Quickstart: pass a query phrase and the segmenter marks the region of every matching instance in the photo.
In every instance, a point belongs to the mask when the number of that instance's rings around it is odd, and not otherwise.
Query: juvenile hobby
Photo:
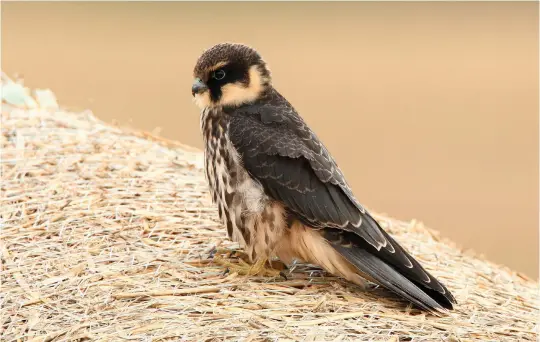
[[[213,200],[226,227],[229,238],[241,245],[251,262],[277,257],[287,265],[295,259],[318,265],[328,272],[360,285],[367,279],[392,291],[425,310],[435,313],[451,309],[456,302],[449,290],[425,269],[387,233],[356,199],[338,166],[326,148],[293,107],[272,85],[270,72],[265,62],[255,50],[242,44],[220,43],[203,52],[195,65],[192,92],[195,103],[201,108],[201,126],[205,147],[205,173]]]

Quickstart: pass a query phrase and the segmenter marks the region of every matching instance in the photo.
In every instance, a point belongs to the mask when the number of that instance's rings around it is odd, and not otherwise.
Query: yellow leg
[[[245,253],[237,251],[230,253],[228,258],[224,258],[216,253],[213,259],[216,264],[226,267],[229,272],[241,275],[254,276],[285,277],[282,271],[285,267],[281,262],[277,261],[270,262],[265,258],[260,258],[250,265],[249,259]],[[235,254],[237,258],[232,259],[230,254]],[[231,260],[234,260],[238,262],[232,262]]]

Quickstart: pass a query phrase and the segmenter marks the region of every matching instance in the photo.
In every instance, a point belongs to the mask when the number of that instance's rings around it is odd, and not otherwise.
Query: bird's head
[[[230,106],[237,106],[254,101],[270,86],[271,79],[269,70],[259,54],[253,49],[245,45],[232,43],[220,43],[203,52],[196,64],[194,70],[194,81],[192,87],[192,94],[197,105],[202,109],[209,107]]]

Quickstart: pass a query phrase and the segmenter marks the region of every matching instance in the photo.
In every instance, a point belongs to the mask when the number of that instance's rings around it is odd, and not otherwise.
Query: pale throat
[[[249,72],[249,84],[247,85],[238,82],[234,83],[225,84],[221,89],[222,94],[220,98],[217,102],[212,101],[208,90],[203,93],[195,95],[193,100],[198,107],[202,110],[206,108],[213,108],[233,105],[240,105],[254,101],[258,98],[265,87],[264,85],[267,80],[264,79],[258,69],[258,66],[255,65],[250,67]]]

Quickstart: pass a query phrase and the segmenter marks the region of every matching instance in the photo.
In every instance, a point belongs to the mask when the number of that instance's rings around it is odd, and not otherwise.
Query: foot
[[[229,259],[241,259],[247,262],[248,262],[249,258],[246,253],[240,250],[224,248],[219,248],[213,247],[209,252],[208,258],[214,259],[214,258],[223,256],[224,255]]]
[[[250,264],[247,254],[240,251],[234,251],[229,254],[228,258],[224,258],[216,253],[216,254],[213,258],[214,262],[222,266],[226,267],[225,273],[236,273],[240,275],[254,276],[281,277],[287,279],[283,271],[286,268],[284,264],[279,261],[273,261],[271,262],[265,258],[261,258]]]

